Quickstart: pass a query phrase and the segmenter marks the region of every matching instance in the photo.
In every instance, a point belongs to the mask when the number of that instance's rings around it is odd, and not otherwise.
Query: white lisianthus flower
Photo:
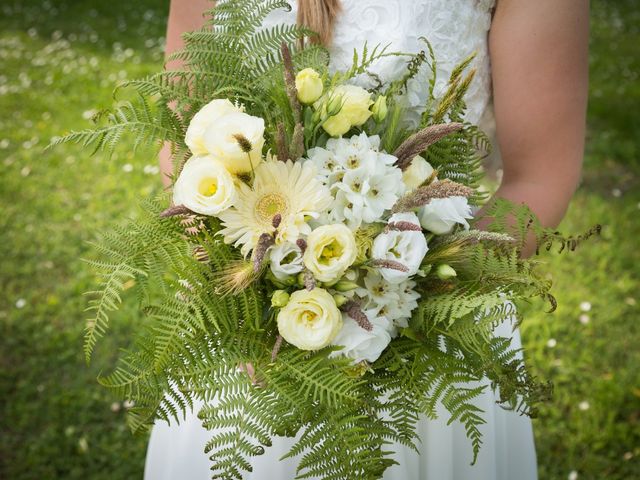
[[[467,220],[473,218],[472,211],[470,206],[466,197],[458,196],[445,198],[433,199],[419,211],[420,219],[420,223],[423,228],[437,235],[450,233],[456,224],[462,224],[466,230],[470,228]]]
[[[285,242],[271,248],[269,260],[271,271],[278,280],[284,281],[292,275],[298,274],[303,268],[302,253],[300,249],[296,244],[289,242]]]
[[[299,101],[304,104],[311,104],[320,98],[323,92],[323,83],[318,72],[311,68],[306,68],[297,73],[295,80],[295,84]]]
[[[353,263],[357,255],[357,250],[353,232],[346,226],[342,224],[334,224],[319,227],[312,231],[307,238],[307,247],[303,257],[304,264],[319,282],[332,282],[338,280]]]
[[[370,107],[374,102],[371,98],[371,93],[360,87],[353,85],[342,85],[335,88],[330,92],[329,97],[326,102],[334,103],[339,99],[341,107],[337,114],[329,117],[322,125],[325,131],[334,137],[339,137],[345,134],[354,126],[360,126],[364,124],[372,114]]]
[[[315,288],[311,291],[303,290],[296,291],[292,294],[286,306],[281,309],[277,317],[278,331],[287,342],[303,350],[318,350],[327,346],[332,342],[341,329],[343,324],[342,315],[335,303],[334,299],[325,289]]]
[[[371,323],[373,327],[371,331],[367,331],[351,318],[347,314],[343,314],[343,327],[333,341],[332,345],[344,347],[342,349],[332,353],[331,356],[339,356],[343,355],[354,360],[354,364],[365,360],[371,363],[378,359],[391,340],[391,335],[389,330],[391,327],[389,321],[383,317],[374,317],[371,311],[364,311]]]
[[[188,127],[185,138],[185,142],[191,151],[195,156],[203,156],[209,153],[204,143],[204,136],[209,127],[216,124],[221,117],[230,113],[242,112],[243,108],[235,105],[227,99],[215,99],[207,104],[194,115]]]
[[[199,214],[211,216],[216,216],[231,207],[237,198],[233,177],[221,164],[212,157],[192,157],[185,164],[173,188],[173,204],[182,205]]]
[[[430,178],[434,171],[433,167],[423,158],[419,156],[414,157],[410,165],[403,173],[403,179],[404,183],[409,190],[412,190],[417,188],[428,179]]]
[[[219,118],[215,123],[210,125],[205,132],[203,139],[204,146],[208,153],[214,156],[233,174],[247,173],[255,169],[262,159],[262,149],[264,145],[264,136],[265,124],[262,118],[252,116],[242,112],[232,112]],[[241,142],[247,142],[248,153]]]
[[[376,260],[395,262],[405,267],[406,272],[392,267],[380,267],[380,273],[389,283],[399,283],[416,274],[424,257],[428,250],[427,242],[421,230],[391,230],[380,234],[373,240],[372,257]],[[421,227],[417,216],[411,212],[398,213],[391,216],[388,223],[400,222],[409,223]]]

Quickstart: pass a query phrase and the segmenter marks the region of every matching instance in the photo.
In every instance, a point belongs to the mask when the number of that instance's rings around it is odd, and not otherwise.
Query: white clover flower
[[[421,263],[428,250],[427,242],[421,230],[408,230],[404,231],[396,230],[391,230],[380,234],[374,239],[372,253],[373,259],[383,261],[396,262],[407,270],[401,270],[392,266],[379,268],[381,274],[388,282],[399,283],[414,275],[418,272]],[[416,214],[408,211],[407,213],[398,213],[391,216],[388,223],[403,222],[412,224],[419,228],[420,224]]]
[[[450,233],[456,224],[462,224],[465,229],[469,229],[469,224],[467,220],[473,218],[471,208],[466,197],[460,196],[452,196],[454,197],[432,199],[428,204],[421,208],[419,212],[420,222],[423,228],[437,235]]]
[[[295,275],[303,270],[302,252],[296,244],[289,242],[285,242],[271,248],[270,251],[269,258],[270,268],[275,277],[279,280],[284,281],[292,275]]]

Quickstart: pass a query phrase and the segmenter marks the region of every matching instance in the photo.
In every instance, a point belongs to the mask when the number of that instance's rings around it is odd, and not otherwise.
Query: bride
[[[330,50],[334,69],[350,65],[353,49],[363,45],[390,44],[390,51],[417,52],[425,46],[418,38],[425,36],[433,45],[438,61],[437,93],[449,76],[452,68],[472,52],[477,52],[475,63],[477,74],[467,98],[467,121],[479,124],[489,134],[495,133],[503,164],[503,179],[496,195],[531,206],[546,226],[556,225],[562,218],[579,179],[583,153],[587,91],[588,0],[300,0],[292,2],[292,12],[276,11],[267,21],[275,23],[299,22],[320,33],[320,39]],[[461,424],[447,425],[446,411],[437,421],[423,419],[419,421],[420,455],[399,445],[395,446],[397,464],[386,471],[384,479],[429,480],[529,480],[537,478],[536,456],[530,419],[498,407],[492,392],[488,389],[476,402],[486,413],[482,446],[476,465],[470,466],[472,450]],[[145,480],[204,480],[210,478],[209,461],[203,450],[210,436],[193,413],[178,425],[157,424],[151,433],[145,469]],[[208,0],[171,0],[166,51],[172,51],[180,47],[180,33],[200,28],[203,21],[202,12],[212,5]],[[244,478],[257,480],[294,479],[296,460],[277,461],[293,445],[294,439],[277,437],[265,454],[252,460],[253,471]],[[408,87],[407,102],[416,117],[426,97],[427,69]],[[399,57],[387,57],[378,61],[372,70],[384,81],[392,80],[406,61]],[[167,151],[162,151],[161,160],[164,172],[171,171]],[[511,336],[510,324],[498,328],[500,336]],[[512,339],[514,347],[521,346],[517,330]]]

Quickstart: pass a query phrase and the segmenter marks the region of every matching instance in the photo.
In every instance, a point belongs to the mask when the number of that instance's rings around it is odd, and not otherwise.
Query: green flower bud
[[[436,272],[437,277],[442,280],[447,280],[451,278],[456,277],[457,275],[456,271],[450,266],[446,264],[442,264],[437,267]]]
[[[359,286],[357,283],[351,281],[345,280],[340,280],[340,281],[336,283],[333,287],[333,289],[340,292],[344,292],[355,289]]]
[[[373,118],[376,123],[381,123],[386,118],[388,111],[387,103],[387,99],[385,95],[380,95],[376,100],[371,109],[373,114]]]
[[[339,308],[346,303],[348,299],[344,295],[340,294],[334,294],[333,297],[337,307]]]
[[[287,305],[290,297],[289,293],[283,290],[277,290],[273,292],[271,299],[271,305],[274,307],[281,308]]]

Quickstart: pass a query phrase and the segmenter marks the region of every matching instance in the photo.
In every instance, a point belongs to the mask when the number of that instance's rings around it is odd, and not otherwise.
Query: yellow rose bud
[[[329,345],[341,330],[343,323],[341,314],[333,298],[325,289],[315,288],[311,291],[299,290],[292,294],[286,306],[279,311],[277,318],[278,331],[287,342],[303,350],[318,350]]]
[[[307,239],[307,247],[303,257],[303,263],[312,273],[317,281],[324,282],[332,282],[340,278],[356,259],[357,251],[355,240],[353,233],[348,227],[342,224],[321,226],[310,233]]]
[[[386,117],[388,112],[387,101],[387,97],[380,94],[371,108],[374,120],[378,123],[381,123]]]
[[[323,83],[318,72],[310,68],[305,68],[296,74],[295,82],[298,98],[301,103],[306,104],[310,104],[319,99],[323,92]]]
[[[373,103],[371,99],[371,93],[364,89],[353,85],[343,85],[337,87],[331,92],[328,101],[329,105],[325,106],[330,117],[322,125],[325,131],[334,137],[342,136],[348,132],[352,127],[363,125],[369,118],[372,114],[370,108]],[[341,107],[336,114],[331,115],[332,110],[339,98]]]
[[[286,291],[282,290],[277,290],[273,292],[271,299],[271,306],[279,308],[284,307],[288,303],[290,296]]]

